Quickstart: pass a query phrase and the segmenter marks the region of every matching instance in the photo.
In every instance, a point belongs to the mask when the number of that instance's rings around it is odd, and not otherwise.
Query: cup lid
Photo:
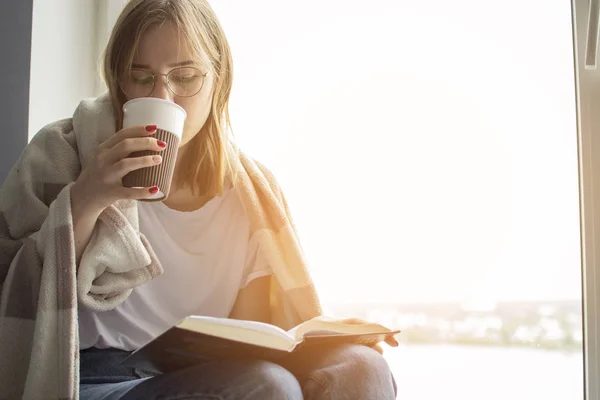
[[[182,112],[185,118],[187,118],[187,113],[182,107],[175,103],[171,101],[159,98],[151,97],[139,97],[141,98],[136,98],[128,101],[124,104],[122,108],[125,113],[127,108],[137,105],[138,103],[142,103],[155,102],[159,104],[163,104],[177,109]]]

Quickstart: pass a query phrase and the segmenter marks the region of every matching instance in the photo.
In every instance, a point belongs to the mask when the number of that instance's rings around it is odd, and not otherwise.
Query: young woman
[[[395,383],[386,362],[376,350],[362,346],[340,346],[317,354],[300,353],[283,366],[260,360],[245,361],[215,360],[176,372],[159,375],[123,368],[119,362],[131,352],[187,315],[196,314],[270,322],[270,288],[273,272],[257,237],[250,230],[250,217],[236,195],[235,175],[240,155],[232,144],[228,129],[228,103],[232,82],[232,59],[225,36],[207,0],[131,0],[123,10],[112,33],[105,55],[104,72],[109,91],[109,101],[116,123],[116,133],[96,147],[91,161],[85,164],[70,190],[75,256],[78,264],[90,242],[99,217],[106,208],[122,200],[142,200],[156,192],[157,187],[140,189],[124,188],[120,179],[130,171],[162,162],[154,156],[128,158],[129,153],[148,150],[162,152],[167,144],[153,138],[156,126],[144,126],[122,129],[122,106],[128,100],[141,97],[155,97],[178,103],[188,114],[178,154],[170,195],[164,202],[138,202],[139,229],[150,244],[165,272],[135,289],[116,307],[102,312],[79,305],[78,313],[80,380],[80,399],[257,399],[353,399],[382,400],[395,398]],[[86,126],[92,132],[100,127]]]

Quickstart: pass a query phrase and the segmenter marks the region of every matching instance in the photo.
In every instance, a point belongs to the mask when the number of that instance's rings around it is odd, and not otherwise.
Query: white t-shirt
[[[223,196],[213,198],[200,209],[190,212],[182,212],[170,209],[161,202],[149,203],[139,201],[140,232],[146,236],[164,269],[164,274],[135,289],[126,301],[113,310],[97,313],[81,307],[79,313],[80,348],[84,349],[89,347],[114,348],[130,351],[140,347],[188,315],[201,315],[219,317],[228,317],[235,302],[239,290],[256,278],[272,273],[258,245],[256,237],[250,237],[249,221],[234,190],[226,190]]]

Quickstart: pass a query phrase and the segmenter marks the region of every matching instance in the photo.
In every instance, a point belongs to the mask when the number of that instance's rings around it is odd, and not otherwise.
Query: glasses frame
[[[141,97],[146,97],[150,96],[153,92],[156,85],[157,77],[164,76],[166,85],[170,93],[178,97],[187,98],[192,97],[198,94],[202,89],[204,85],[208,72],[203,73],[200,69],[192,66],[180,66],[172,69],[166,73],[149,74],[148,76],[152,76],[152,87],[148,94]],[[199,72],[202,77],[202,83],[199,89],[194,93],[190,95],[183,96],[178,94],[174,92],[170,85],[169,75],[175,71],[192,68]],[[121,79],[119,83],[120,88],[125,95],[130,98],[137,98],[139,97],[134,97],[127,93],[127,92],[124,88],[124,83]],[[141,71],[148,72],[150,71],[140,68],[133,68],[128,70],[128,74],[134,71]]]

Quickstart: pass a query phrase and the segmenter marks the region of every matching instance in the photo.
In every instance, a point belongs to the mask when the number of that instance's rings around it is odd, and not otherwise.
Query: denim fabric
[[[386,400],[395,398],[396,386],[386,361],[373,349],[357,345],[345,345],[327,349],[308,349],[300,351],[280,365],[262,360],[213,360],[185,369],[161,375],[154,375],[147,372],[123,367],[120,363],[129,353],[112,349],[101,350],[97,349],[83,350],[80,354],[81,375],[80,400],[176,400],[206,399],[217,400],[294,400],[298,399],[319,400]]]

